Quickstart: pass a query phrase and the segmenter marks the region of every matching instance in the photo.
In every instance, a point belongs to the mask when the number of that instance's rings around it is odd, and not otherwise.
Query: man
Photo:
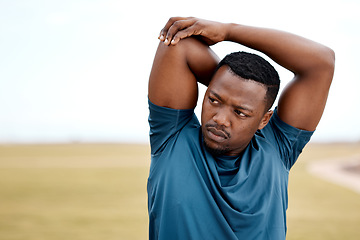
[[[170,18],[160,34],[160,42],[154,61],[149,81],[149,116],[151,151],[151,163],[148,185],[149,235],[151,239],[248,239],[285,239],[287,198],[288,172],[309,140],[319,121],[324,109],[334,70],[334,52],[327,47],[295,35],[280,31],[234,24],[219,23],[195,18],[179,18]],[[274,111],[270,110],[279,88],[279,78],[274,68],[266,61],[257,55],[241,52],[230,54],[219,63],[218,57],[208,46],[222,41],[232,41],[262,52],[281,65],[294,73],[294,77],[281,94],[277,107]],[[200,125],[194,113],[198,95],[197,81],[208,86],[204,99]]]

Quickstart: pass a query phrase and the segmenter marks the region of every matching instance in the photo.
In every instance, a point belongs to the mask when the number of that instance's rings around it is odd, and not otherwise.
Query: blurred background
[[[336,56],[336,66],[334,78],[324,115],[312,139],[290,177],[288,223],[288,239],[358,239],[360,235],[360,195],[356,189],[343,182],[329,180],[329,174],[345,180],[350,173],[350,182],[360,187],[358,168],[360,156],[360,128],[358,124],[360,116],[360,72],[357,61],[360,54],[360,17],[358,13],[360,2],[355,0],[334,1],[328,0],[294,2],[282,0],[234,1],[189,1],[171,2],[160,0],[153,1],[79,0],[46,1],[42,0],[0,0],[0,239],[147,239],[147,216],[146,183],[149,166],[147,84],[153,58],[158,44],[158,33],[171,16],[193,16],[218,21],[281,29],[315,40],[334,49]],[[233,51],[254,51],[233,43],[223,42],[212,47],[220,58]],[[291,80],[292,74],[270,60],[279,72],[283,87]],[[200,114],[202,95],[206,89],[200,85],[200,96],[196,113]],[[335,170],[327,173],[323,169]]]
[[[307,0],[297,3],[283,0],[267,1],[191,1],[185,0],[172,5],[165,1],[85,1],[80,0],[50,1],[38,0],[26,1],[18,0],[10,1],[0,0],[0,142],[6,143],[19,142],[148,142],[147,107],[147,83],[154,55],[158,43],[157,36],[170,16],[193,16],[226,22],[233,22],[279,29],[292,32],[322,43],[334,49],[336,53],[336,69],[333,83],[324,116],[312,140],[317,142],[360,141],[360,127],[358,126],[360,98],[360,72],[357,62],[360,51],[360,33],[359,29],[360,18],[357,12],[360,2],[354,0],[336,1],[313,1]],[[212,47],[221,58],[231,52],[246,49],[236,44],[225,42]],[[283,87],[292,78],[292,74],[277,65]]]

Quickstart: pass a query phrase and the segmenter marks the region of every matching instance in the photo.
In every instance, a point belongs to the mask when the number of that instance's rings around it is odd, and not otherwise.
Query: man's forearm
[[[199,36],[209,45],[224,41],[230,41],[239,43],[243,45],[257,50],[263,52],[279,64],[298,75],[302,75],[317,71],[325,68],[327,72],[334,64],[334,52],[330,49],[320,44],[293,34],[277,30],[262,28],[230,23],[223,23],[215,22],[194,18],[171,18],[162,31],[160,39],[167,45],[176,45],[182,39],[192,36]]]
[[[305,74],[318,68],[333,66],[334,60],[334,54],[332,50],[320,44],[296,35],[290,33],[272,29],[253,27],[236,24],[226,24],[226,30],[227,32],[225,40],[235,42],[262,52],[267,55],[280,65],[297,74]]]

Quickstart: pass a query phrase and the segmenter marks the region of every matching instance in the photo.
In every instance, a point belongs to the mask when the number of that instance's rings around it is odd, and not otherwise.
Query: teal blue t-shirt
[[[304,147],[310,139],[312,132],[297,129],[281,121],[275,111],[268,125],[262,131],[257,131],[250,143],[240,157],[215,157],[210,154],[203,145],[202,139],[201,126],[193,110],[177,110],[156,106],[149,101],[149,115],[151,154],[151,163],[147,189],[148,193],[149,233],[149,239],[172,240],[213,240],[263,239],[280,240],[285,239],[286,233],[286,211],[288,204],[287,188],[289,171]]]

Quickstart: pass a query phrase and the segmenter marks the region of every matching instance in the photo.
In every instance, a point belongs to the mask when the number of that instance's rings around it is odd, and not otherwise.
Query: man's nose
[[[221,125],[225,127],[230,127],[230,120],[228,115],[226,109],[219,109],[219,111],[213,116],[213,120],[219,125]]]

